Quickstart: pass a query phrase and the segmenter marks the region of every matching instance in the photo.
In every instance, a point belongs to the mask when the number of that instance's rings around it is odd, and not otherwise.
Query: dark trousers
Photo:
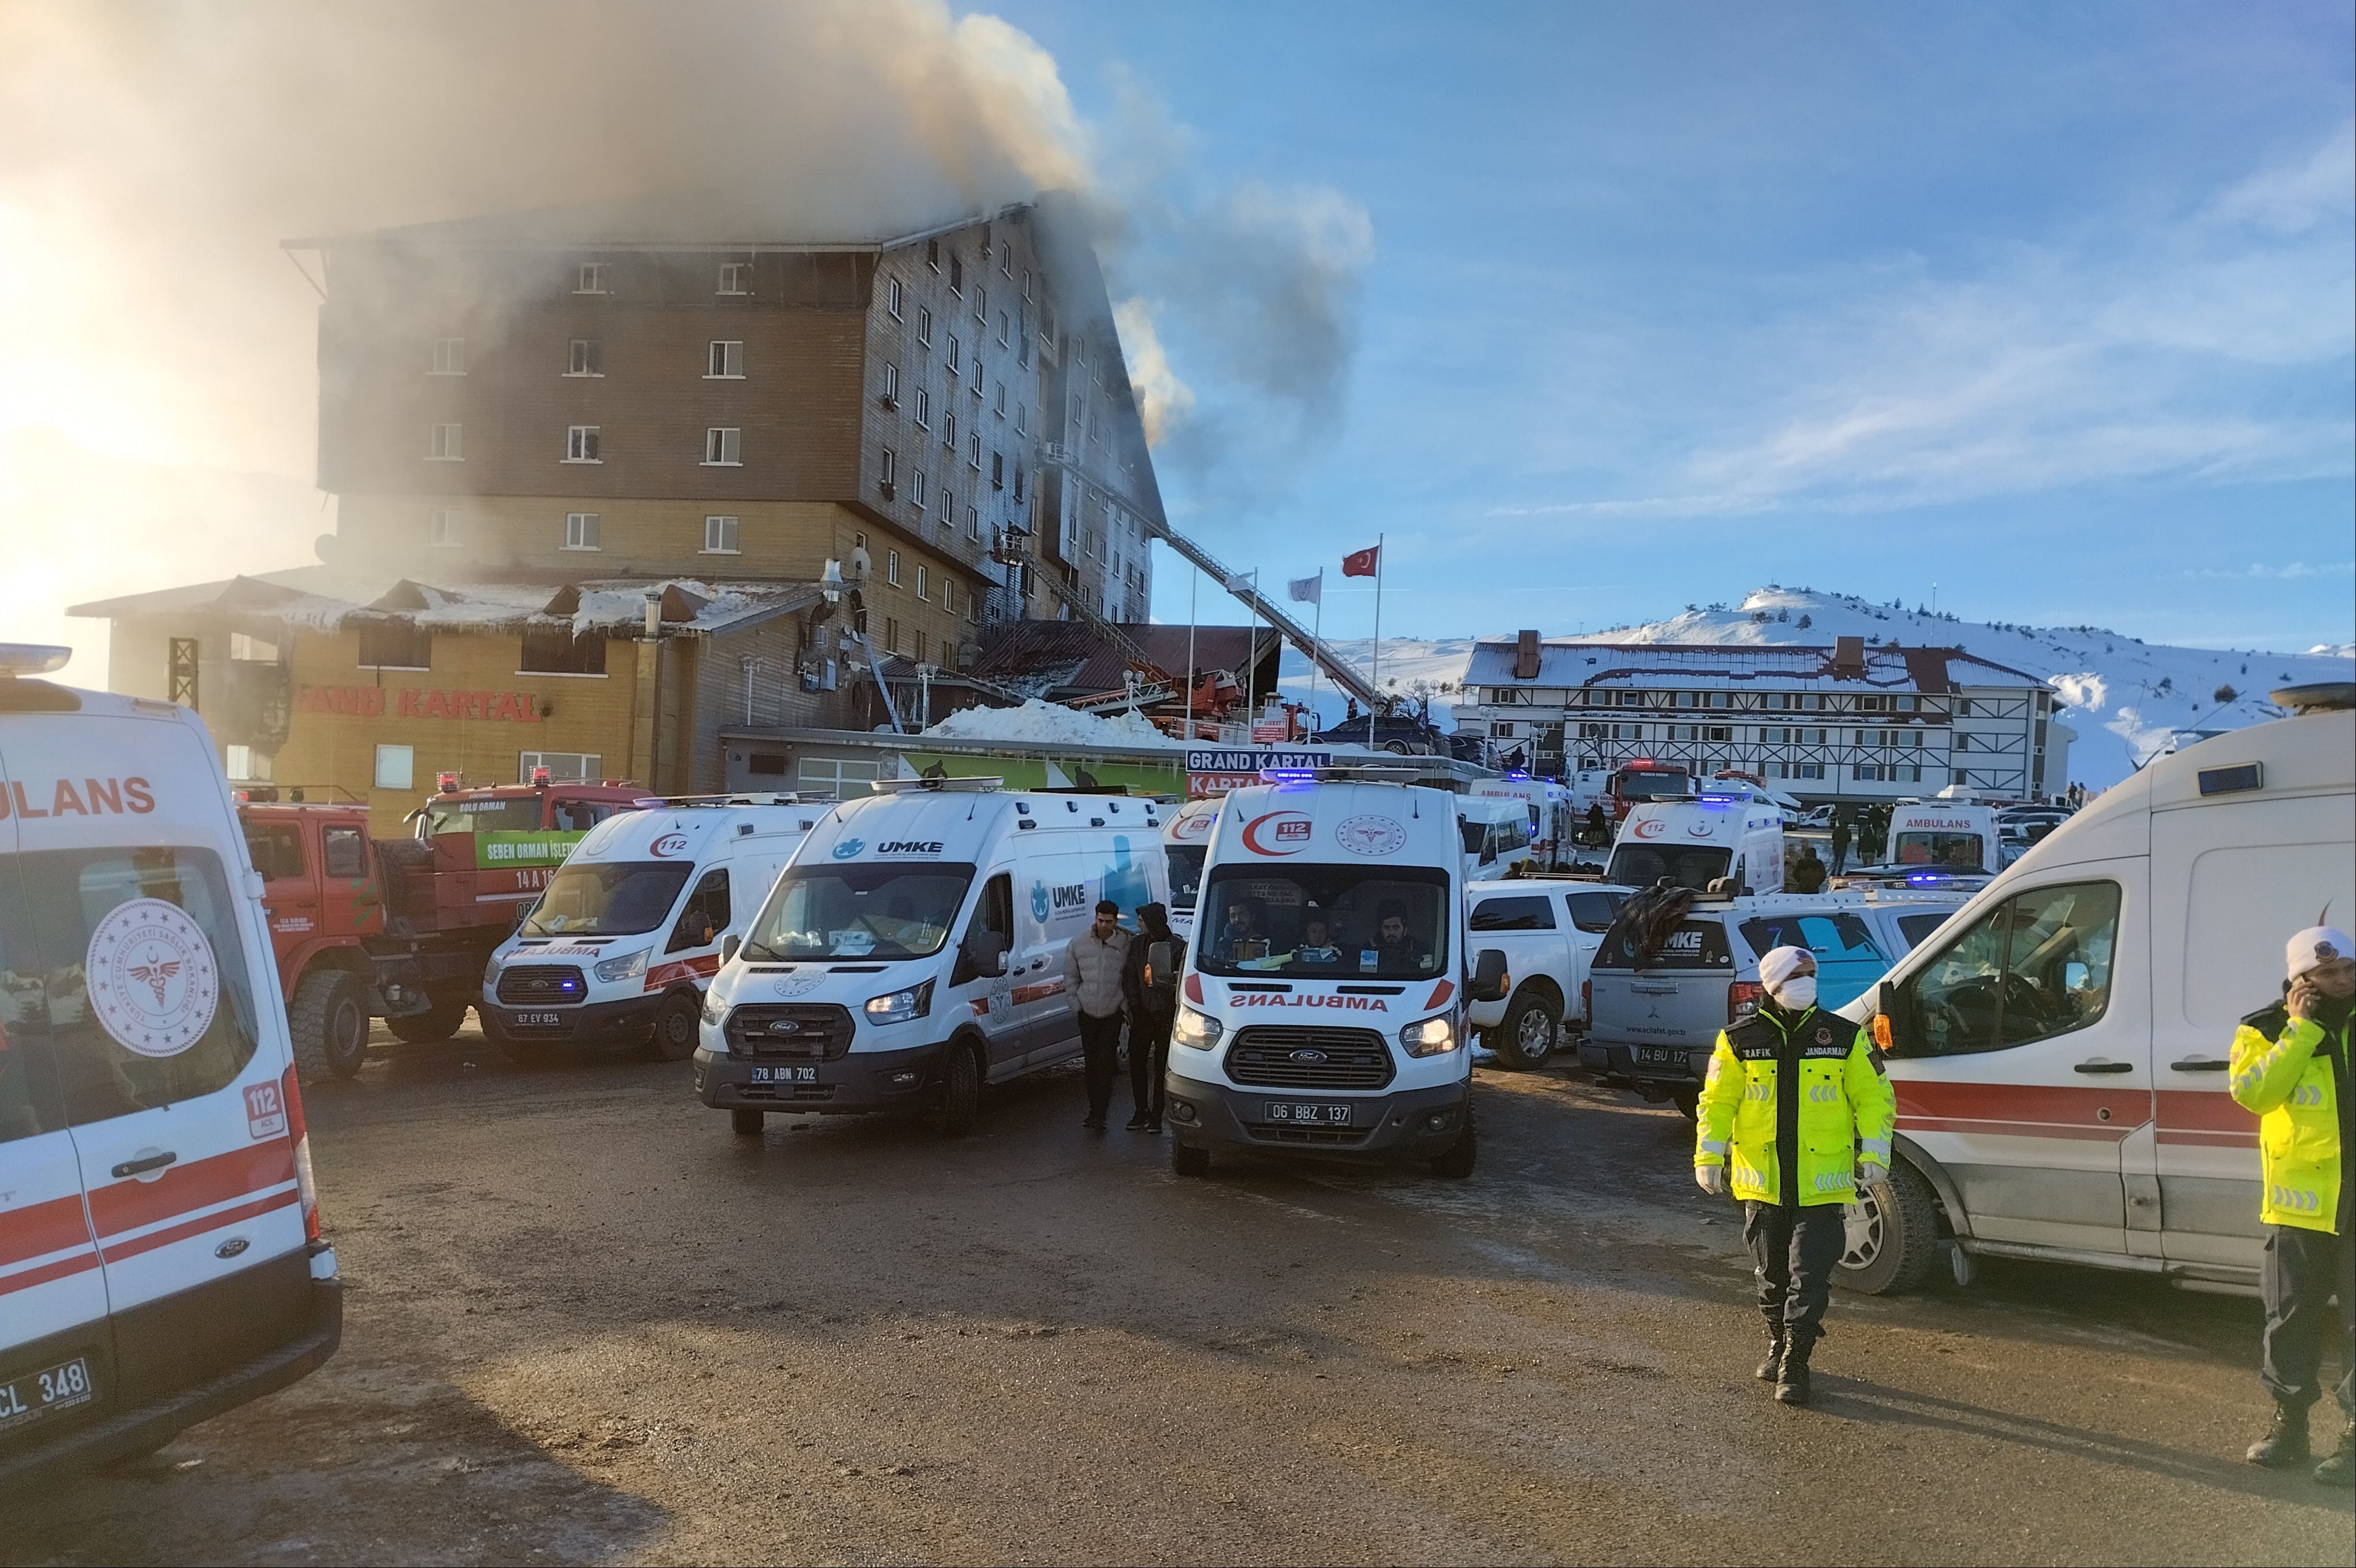
[[[2335,1392],[2343,1413],[2356,1417],[2356,1403],[2351,1402],[2351,1368],[2356,1368],[2356,1242],[2344,1224],[2340,1234],[2282,1226],[2268,1226],[2260,1281],[2265,1315],[2261,1380],[2268,1393],[2281,1405],[2304,1411],[2322,1396],[2321,1371],[2324,1349],[2332,1328],[2329,1297],[2337,1294],[2340,1374]]]
[[[1743,1239],[1754,1261],[1759,1308],[1772,1331],[1803,1349],[1820,1338],[1833,1273],[1846,1249],[1842,1204],[1777,1205],[1748,1200],[1744,1205]]]
[[[1147,1009],[1132,1014],[1129,1028],[1129,1065],[1134,1113],[1159,1123],[1163,1114],[1164,1077],[1174,1013]]]
[[[1082,1041],[1089,1119],[1099,1121],[1105,1119],[1118,1070],[1123,1019],[1119,1013],[1098,1017],[1081,1012],[1078,1022]]]

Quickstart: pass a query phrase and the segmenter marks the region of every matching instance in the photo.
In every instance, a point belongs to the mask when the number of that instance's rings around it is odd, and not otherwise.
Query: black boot
[[[2303,1463],[2310,1457],[2308,1414],[2304,1407],[2296,1408],[2277,1403],[2268,1431],[2244,1452],[2247,1462],[2268,1467],[2279,1467]]]
[[[2335,1452],[2317,1466],[2313,1473],[2316,1481],[2322,1484],[2347,1487],[2356,1484],[2356,1420],[2343,1415],[2338,1445]]]
[[[1809,1404],[1811,1396],[1809,1365],[1812,1343],[1796,1338],[1787,1342],[1778,1372],[1774,1395],[1776,1401],[1784,1404],[1804,1407]]]
[[[1771,1331],[1766,1357],[1755,1371],[1754,1376],[1761,1381],[1778,1382],[1787,1344],[1783,1333]]]

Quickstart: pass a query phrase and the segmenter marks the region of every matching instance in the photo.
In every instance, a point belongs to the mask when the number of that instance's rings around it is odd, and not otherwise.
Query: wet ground
[[[946,1144],[907,1125],[775,1118],[757,1142],[691,1099],[686,1067],[602,1057],[519,1070],[470,1035],[442,1048],[391,1047],[357,1079],[307,1098],[326,1220],[350,1288],[343,1351],[298,1386],[192,1431],[138,1465],[14,1508],[0,1557],[59,1562],[2351,1562],[2351,1497],[2238,1462],[2266,1413],[2254,1376],[2257,1306],[2124,1275],[2014,1264],[1908,1297],[1836,1296],[1812,1411],[1777,1408],[1750,1374],[1760,1347],[1733,1210],[1692,1187],[1688,1124],[1558,1072],[1478,1075],[1482,1159],[1475,1178],[1226,1161],[1206,1181],[1173,1176],[1162,1139],[1080,1130],[1080,1083],[1067,1072],[994,1093],[974,1135]]]

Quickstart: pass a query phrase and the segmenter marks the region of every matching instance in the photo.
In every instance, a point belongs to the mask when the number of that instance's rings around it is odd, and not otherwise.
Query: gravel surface
[[[2237,1461],[2266,1414],[2255,1380],[2256,1305],[2089,1271],[1998,1264],[1969,1290],[1835,1301],[1812,1411],[1781,1409],[1750,1375],[1760,1340],[1732,1208],[1693,1189],[1687,1123],[1558,1073],[1480,1073],[1481,1170],[1460,1184],[1408,1172],[1227,1160],[1206,1181],[1173,1176],[1162,1139],[1082,1131],[1078,1078],[1064,1072],[992,1094],[974,1135],[948,1144],[890,1123],[774,1119],[757,1142],[691,1101],[684,1067],[597,1057],[520,1071],[469,1034],[444,1048],[388,1047],[357,1081],[307,1099],[327,1223],[349,1286],[344,1349],[324,1371],[109,1476],[15,1507],[0,1555],[50,1562],[2351,1562],[2351,1499]]]

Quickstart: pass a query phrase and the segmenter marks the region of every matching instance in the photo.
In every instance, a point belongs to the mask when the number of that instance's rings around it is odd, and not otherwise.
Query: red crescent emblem
[[[1657,838],[1665,833],[1667,825],[1664,819],[1651,818],[1638,823],[1633,830],[1633,837],[1642,839]]]
[[[1265,856],[1286,856],[1297,853],[1308,845],[1311,818],[1302,813],[1285,811],[1264,815],[1252,820],[1243,828],[1241,837],[1244,846],[1253,853]],[[1264,829],[1274,842],[1262,842]]]

